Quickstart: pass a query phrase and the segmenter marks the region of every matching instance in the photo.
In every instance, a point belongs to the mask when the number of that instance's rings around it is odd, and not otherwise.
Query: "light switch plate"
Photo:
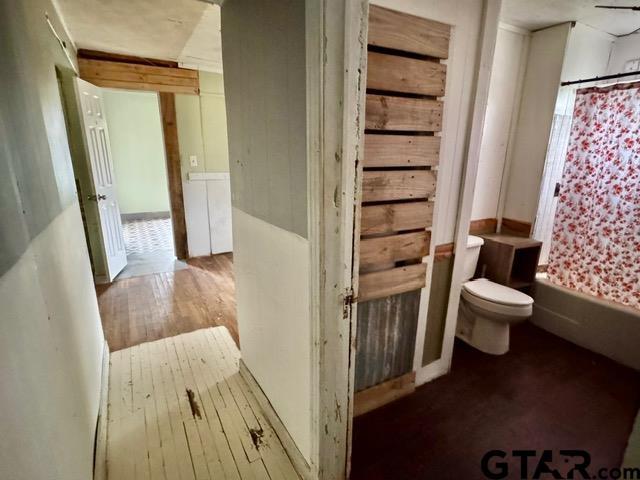
[[[198,166],[198,162],[197,157],[196,155],[190,155],[190,164],[192,167],[196,167]]]

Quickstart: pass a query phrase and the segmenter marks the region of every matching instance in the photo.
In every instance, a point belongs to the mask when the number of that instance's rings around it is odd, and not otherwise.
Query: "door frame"
[[[175,100],[175,94],[170,92],[158,92],[158,97],[163,135],[171,216],[171,221],[174,240],[174,249],[176,257],[181,260],[188,259],[187,229],[186,224],[181,165],[178,136]]]
[[[306,0],[307,77],[307,144],[310,263],[311,269],[312,373],[312,478],[340,480],[349,476],[353,411],[357,281],[358,260],[357,251],[359,220],[361,155],[363,151],[367,32],[368,26],[368,0]]]
[[[171,215],[175,254],[179,260],[189,259],[182,179],[182,174],[176,118],[175,93],[194,94],[199,95],[199,78],[197,71],[179,68],[177,62],[153,59],[88,50],[78,50],[81,78],[101,88],[150,91],[157,93],[162,127]],[[190,79],[180,79],[189,82],[189,86],[172,84],[173,75],[177,72],[195,72]],[[127,69],[134,69],[140,80],[131,82]],[[155,75],[151,78],[145,73],[147,69],[151,70],[147,73]],[[158,79],[153,84],[150,78]]]

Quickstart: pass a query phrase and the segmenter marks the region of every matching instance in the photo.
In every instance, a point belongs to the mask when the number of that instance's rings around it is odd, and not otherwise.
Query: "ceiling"
[[[70,36],[78,49],[82,48],[166,60],[176,61],[186,67],[222,73],[221,39],[220,30],[220,6],[193,0],[57,0],[57,5]]]
[[[77,48],[82,48],[175,61],[186,67],[222,73],[221,37],[220,32],[221,27],[219,6],[195,0],[56,0],[66,26]],[[640,28],[640,12],[596,9],[594,5],[640,6],[640,0],[504,0],[501,15],[501,21],[529,30],[536,30],[568,21],[577,21],[613,35],[624,35]]]
[[[602,31],[618,36],[627,34],[640,28],[640,12],[625,10],[594,9],[594,5],[636,6],[640,6],[640,0],[504,0],[501,13],[501,21],[529,30],[536,30],[568,21],[575,21],[585,24]]]

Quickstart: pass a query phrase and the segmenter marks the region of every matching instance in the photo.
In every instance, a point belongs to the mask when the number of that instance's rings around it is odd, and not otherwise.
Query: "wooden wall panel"
[[[371,409],[410,391],[414,383],[402,380],[412,374],[421,290],[426,284],[426,265],[422,259],[428,255],[431,232],[426,230],[432,223],[440,149],[443,102],[437,98],[445,95],[446,67],[439,59],[448,57],[450,26],[371,5],[370,14],[362,188],[362,204],[360,210],[358,321],[356,336],[356,387],[362,408]]]
[[[435,172],[427,170],[399,170],[395,171],[365,171],[363,175],[362,196],[362,201],[367,202],[386,201],[416,199],[424,199],[434,194],[436,187],[436,176]]]
[[[360,241],[360,266],[364,268],[371,265],[421,258],[428,255],[430,235],[427,231],[415,232],[363,239]]]
[[[417,264],[393,268],[393,269],[376,272],[361,274],[359,278],[359,284],[358,301],[362,302],[373,299],[388,297],[388,296],[413,290],[419,289],[425,286],[426,264],[421,263]]]
[[[433,136],[366,134],[363,164],[364,168],[409,167],[425,167],[438,165],[440,149],[440,137]]]
[[[372,94],[367,94],[366,103],[365,128],[371,130],[407,131],[424,132],[440,132],[442,125],[442,115],[443,105],[441,101],[422,98],[411,98]]]
[[[384,234],[430,227],[432,223],[434,205],[434,201],[421,201],[417,202],[395,203],[363,206],[361,210],[361,235]]]
[[[369,12],[369,34],[368,39],[369,45],[399,50],[444,59],[448,57],[450,33],[450,26],[442,23],[373,5],[371,5]]]
[[[372,386],[377,385],[389,379],[398,377],[413,370],[413,355],[415,348],[415,339],[420,298],[420,291],[411,291],[404,293],[362,303],[358,306],[358,317],[357,321],[358,337],[356,345],[355,378],[355,391],[361,391]]]
[[[367,88],[377,90],[434,96],[443,96],[445,87],[446,66],[437,62],[369,51],[368,55],[367,76]]]

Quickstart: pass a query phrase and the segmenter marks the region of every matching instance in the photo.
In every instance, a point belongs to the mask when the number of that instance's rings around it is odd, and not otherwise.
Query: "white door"
[[[82,127],[92,183],[92,191],[88,196],[88,200],[96,202],[99,218],[100,235],[102,242],[102,248],[106,262],[108,280],[112,281],[127,263],[127,258],[119,207],[116,195],[115,180],[108,132],[101,89],[79,78],[76,81],[76,90],[81,115]]]

